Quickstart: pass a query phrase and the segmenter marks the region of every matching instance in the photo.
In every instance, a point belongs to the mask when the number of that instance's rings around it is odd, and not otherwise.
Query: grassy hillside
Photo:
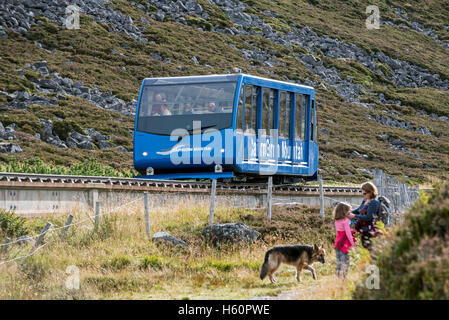
[[[114,31],[110,25],[82,13],[80,30],[69,30],[45,18],[38,18],[25,35],[6,30],[7,38],[0,38],[0,92],[26,91],[52,99],[56,94],[38,92],[33,81],[43,76],[25,65],[46,59],[50,70],[92,88],[97,87],[102,92],[111,91],[114,96],[128,102],[137,98],[140,82],[146,77],[190,75],[233,72],[233,68],[239,68],[245,73],[283,80],[316,81],[320,132],[320,164],[326,179],[357,182],[371,177],[363,169],[381,168],[389,173],[417,183],[449,178],[449,123],[428,116],[433,113],[438,117],[449,116],[449,92],[423,85],[417,88],[406,88],[393,83],[387,76],[392,71],[388,65],[377,65],[385,76],[374,72],[355,60],[327,56],[316,50],[316,58],[328,68],[334,67],[342,78],[350,77],[352,82],[364,86],[359,100],[372,108],[348,102],[337,93],[336,89],[306,67],[299,58],[299,54],[312,54],[307,47],[282,45],[261,35],[257,29],[254,34],[241,33],[234,35],[213,31],[214,27],[231,28],[236,25],[222,8],[207,1],[198,1],[209,16],[207,20],[191,15],[186,16],[186,24],[180,24],[168,15],[161,21],[151,17],[159,9],[146,1],[138,1],[136,5],[123,0],[114,0],[110,6],[124,15],[130,16],[135,26],[142,27],[142,34],[149,42],[143,42]],[[246,13],[260,17],[276,32],[285,35],[297,28],[309,27],[319,35],[326,35],[348,44],[354,44],[368,53],[382,52],[388,56],[429,70],[430,74],[438,74],[441,79],[449,79],[449,50],[430,37],[411,29],[384,25],[378,30],[365,29],[366,10],[367,2],[355,0],[349,2],[280,0],[275,2],[246,0]],[[114,146],[122,146],[131,152],[133,118],[111,111],[99,108],[83,98],[66,95],[64,99],[56,99],[54,106],[32,105],[26,111],[0,107],[0,120],[4,126],[14,123],[18,125],[16,136],[23,153],[0,154],[0,161],[5,163],[14,158],[21,161],[38,157],[46,163],[69,167],[72,163],[94,158],[100,163],[119,170],[132,167],[132,154],[111,149],[100,150],[64,149],[58,148],[33,137],[43,129],[39,119],[53,119],[63,130],[94,128],[101,133],[111,135]],[[440,1],[428,1],[423,5],[417,1],[378,1],[369,2],[378,6],[382,20],[409,25],[414,21],[431,28],[440,41],[448,41],[449,9]],[[382,124],[376,121],[381,116],[409,124],[415,128],[426,127],[432,135]],[[246,50],[261,52],[274,62],[270,66],[254,58],[247,58],[241,53]],[[407,12],[409,21],[400,18],[391,7],[399,8]],[[381,94],[391,103],[380,103],[377,97]],[[0,104],[8,104],[8,98],[0,94]],[[401,148],[394,148],[394,139],[399,139]],[[354,150],[364,157],[350,157]],[[150,9],[138,9],[137,4],[144,4]],[[199,64],[193,62],[192,57],[196,57]],[[23,77],[17,70],[23,69]],[[393,102],[400,99],[401,105]]]

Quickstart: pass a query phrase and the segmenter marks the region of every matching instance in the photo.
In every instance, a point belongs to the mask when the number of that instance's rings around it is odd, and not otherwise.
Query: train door
[[[259,122],[257,135],[258,141],[258,148],[259,170],[260,173],[269,175],[276,174],[278,169],[279,148],[278,139],[278,119],[279,90],[264,87],[263,89],[262,87],[261,108],[259,115]]]
[[[261,93],[261,87],[249,84],[243,83],[240,92],[237,118],[236,135],[242,137],[236,140],[241,141],[240,146],[237,146],[237,150],[240,150],[236,158],[243,162],[248,166],[252,166],[257,165],[257,154],[258,150],[257,145],[257,115],[259,96]]]
[[[294,93],[286,91],[280,90],[279,95],[279,123],[278,127],[279,145],[279,160],[278,158],[279,165],[289,169],[292,163],[292,155],[293,137],[294,135],[292,123],[293,116],[294,98]]]
[[[310,103],[310,96],[304,94],[296,93],[294,97],[294,103],[291,105],[294,105],[294,140],[292,146],[292,159],[294,164],[299,165],[307,165],[307,159],[308,155],[307,150],[307,142],[309,138],[309,128],[308,123],[311,122],[307,120],[310,116],[308,111],[308,107]]]

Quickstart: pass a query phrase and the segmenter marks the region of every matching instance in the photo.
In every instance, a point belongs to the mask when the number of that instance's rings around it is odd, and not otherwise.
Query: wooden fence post
[[[270,221],[272,216],[272,194],[273,178],[274,177],[270,176],[268,177],[268,181],[267,200],[267,220]]]
[[[148,237],[150,237],[150,224],[149,205],[149,196],[148,192],[144,192],[144,206],[145,222],[146,232]]]
[[[95,204],[95,221],[94,228],[97,229],[99,225],[100,215],[100,202],[96,201]]]
[[[34,247],[38,247],[43,240],[45,236],[45,235],[51,226],[52,224],[49,222],[47,222],[38,238],[37,239],[35,243]]]
[[[10,244],[9,244],[11,241],[11,239],[7,237],[3,246],[2,247],[1,253],[4,254],[6,254]]]
[[[215,200],[216,190],[217,180],[215,179],[212,180],[211,195],[210,209],[209,220],[209,225],[212,225],[214,222],[214,214]]]
[[[62,241],[65,237],[70,226],[73,219],[73,215],[70,214],[68,217],[68,218],[65,225],[60,234],[60,238]]]
[[[324,198],[323,183],[321,174],[319,174],[318,177],[319,181],[320,205],[320,214],[321,218],[325,219],[324,202]]]

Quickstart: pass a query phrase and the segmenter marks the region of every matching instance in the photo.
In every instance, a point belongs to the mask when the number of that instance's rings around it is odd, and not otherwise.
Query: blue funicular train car
[[[318,167],[317,118],[315,91],[312,87],[243,74],[156,78],[144,79],[140,91],[136,113],[134,137],[134,167],[144,178],[159,179],[188,179],[203,178],[216,179],[220,178],[241,181],[251,181],[269,175],[273,176],[276,183],[288,183],[302,180],[316,180]]]

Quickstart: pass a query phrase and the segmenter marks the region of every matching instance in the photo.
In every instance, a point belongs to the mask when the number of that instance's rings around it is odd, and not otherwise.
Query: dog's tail
[[[268,263],[269,257],[271,253],[271,250],[268,250],[265,255],[264,262],[261,269],[260,275],[260,279],[262,280],[267,276],[269,268]]]

